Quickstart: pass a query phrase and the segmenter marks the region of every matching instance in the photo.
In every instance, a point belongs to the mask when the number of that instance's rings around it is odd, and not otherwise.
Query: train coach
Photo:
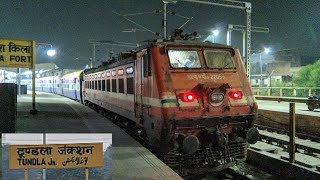
[[[81,101],[81,85],[82,81],[79,79],[81,79],[81,75],[83,71],[81,70],[82,71],[77,71],[63,75],[64,76],[52,76],[36,78],[35,90],[38,91],[52,93],[60,95],[76,100]],[[31,90],[31,79],[25,79],[20,83],[27,85],[29,90]]]
[[[239,161],[243,161],[246,157],[247,143],[255,143],[258,138],[258,132],[253,126],[253,122],[257,115],[257,105],[244,68],[239,51],[233,47],[205,42],[198,42],[176,38],[171,40],[155,40],[130,52],[120,55],[116,61],[100,67],[83,71],[82,98],[84,103],[105,112],[107,116],[133,130],[139,137],[162,153],[164,161],[173,169],[183,167],[189,171],[216,170],[230,166]]]

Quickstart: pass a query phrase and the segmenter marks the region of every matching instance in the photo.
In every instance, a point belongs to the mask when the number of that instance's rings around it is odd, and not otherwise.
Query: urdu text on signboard
[[[10,169],[24,169],[47,168],[73,168],[96,167],[103,167],[103,152],[102,143],[87,143],[85,144],[65,144],[43,145],[10,145],[10,152],[9,165]]]
[[[33,52],[34,50],[32,45],[32,41],[22,40],[18,40],[0,39],[0,67],[5,67],[26,68],[32,68],[32,62],[34,58],[33,56]]]

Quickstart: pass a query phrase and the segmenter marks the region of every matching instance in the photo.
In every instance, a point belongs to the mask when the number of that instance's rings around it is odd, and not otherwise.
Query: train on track
[[[59,94],[78,100],[82,103],[102,112],[109,118],[134,132],[137,136],[160,152],[165,163],[173,169],[184,169],[191,173],[222,169],[233,165],[238,161],[246,160],[246,150],[248,143],[255,143],[258,139],[258,131],[252,126],[257,114],[257,105],[245,71],[239,50],[232,47],[208,42],[200,42],[193,40],[187,40],[186,36],[180,35],[169,40],[158,39],[147,43],[129,52],[121,53],[118,57],[99,67],[77,72],[59,77],[53,77],[38,78],[36,86],[38,90]]]

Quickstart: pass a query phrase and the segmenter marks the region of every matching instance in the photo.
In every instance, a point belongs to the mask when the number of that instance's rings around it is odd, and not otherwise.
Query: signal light
[[[238,99],[242,99],[242,92],[240,91],[232,91],[234,92],[229,92],[229,96],[233,99],[237,100]]]
[[[185,102],[190,102],[194,101],[195,97],[195,96],[192,92],[188,92],[186,93],[182,93],[181,95],[181,99]]]

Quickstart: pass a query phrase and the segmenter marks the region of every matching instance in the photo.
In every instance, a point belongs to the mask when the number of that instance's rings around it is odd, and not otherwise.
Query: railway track
[[[246,180],[265,179],[271,179],[275,180],[280,179],[280,178],[276,176],[258,168],[246,162],[241,162],[236,165],[230,168],[222,170],[218,172],[213,173],[209,173],[204,177],[200,180],[219,179],[227,179]]]
[[[265,126],[257,126],[259,129],[261,141],[270,144],[278,146],[284,149],[286,149],[287,148],[289,144],[289,140],[288,131],[281,129],[274,128]],[[296,141],[295,139],[296,143],[297,152],[315,157],[319,157],[320,151],[320,137],[316,137],[311,135],[303,134],[299,133],[301,134],[297,134]]]

